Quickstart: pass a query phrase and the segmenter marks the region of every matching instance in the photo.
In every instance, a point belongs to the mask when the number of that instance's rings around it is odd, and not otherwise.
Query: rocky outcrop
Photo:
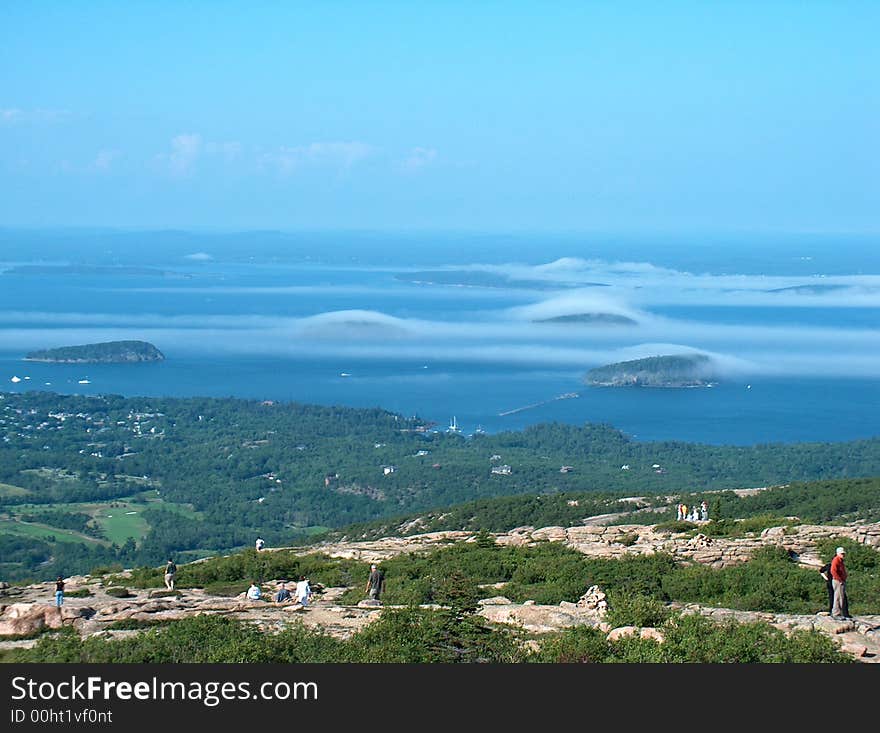
[[[0,588],[0,637],[10,638],[32,635],[70,625],[83,635],[122,636],[139,632],[109,628],[116,622],[172,621],[203,614],[219,614],[249,622],[266,631],[280,630],[295,619],[340,638],[347,638],[381,616],[385,606],[378,602],[362,601],[356,606],[341,605],[340,598],[347,588],[326,588],[307,609],[296,603],[279,604],[206,594],[202,589],[184,589],[179,596],[154,597],[151,591],[133,589],[130,599],[108,596],[100,578],[81,576],[67,579],[68,590],[87,588],[92,594],[84,598],[66,598],[61,610],[53,606],[54,583]],[[556,541],[589,556],[615,558],[633,554],[668,553],[682,562],[722,567],[747,560],[758,547],[780,545],[805,564],[820,564],[815,545],[817,541],[839,535],[867,545],[880,547],[880,523],[833,526],[804,525],[770,528],[756,536],[733,539],[665,532],[646,525],[521,527],[493,536],[499,545],[523,546]],[[531,601],[516,604],[502,594],[480,600],[478,614],[489,621],[518,627],[532,633],[543,634],[584,624],[620,638],[629,632],[663,643],[663,629],[613,630],[604,621],[609,607],[605,593],[594,584],[576,601],[544,606]],[[880,661],[880,617],[862,617],[852,622],[838,622],[825,615],[800,615],[764,613],[672,604],[684,613],[699,613],[717,620],[764,621],[785,631],[816,630],[837,640],[845,651],[863,661]],[[301,549],[302,553],[324,552],[331,556],[377,562],[405,552],[427,551],[456,542],[475,542],[474,532],[436,532],[404,538],[390,538],[369,542],[343,542]],[[485,586],[486,595],[503,590],[504,582]],[[263,586],[270,595],[281,581],[267,581]],[[2,646],[26,644],[22,641],[3,641]]]
[[[6,606],[0,606],[0,636],[28,636],[36,634],[46,629],[58,629],[65,625],[72,625],[76,621],[89,618],[95,614],[94,609],[86,607],[75,608],[67,607],[57,607],[43,603],[16,603]]]

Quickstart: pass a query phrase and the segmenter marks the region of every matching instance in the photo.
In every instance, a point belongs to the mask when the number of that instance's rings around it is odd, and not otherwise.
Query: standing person
[[[701,504],[701,521],[708,521],[708,504],[704,499]]]
[[[56,583],[55,594],[56,607],[60,608],[63,604],[64,596],[64,590],[65,584],[62,576],[58,576]]]
[[[304,607],[308,605],[312,592],[308,581],[304,576],[300,576],[300,580],[297,582],[296,589],[296,599]]]
[[[682,518],[683,520],[687,519],[687,509],[688,509],[686,504],[682,503]]]
[[[846,597],[846,587],[847,573],[845,565],[845,556],[846,552],[843,547],[837,547],[835,556],[832,560],[830,570],[834,592],[832,611],[831,616],[836,620],[842,620],[850,617],[848,613],[848,601]]]
[[[383,571],[378,569],[376,564],[372,564],[371,569],[366,588],[366,591],[369,595],[370,599],[379,601],[382,593],[384,592],[385,580]]]
[[[683,507],[682,503],[678,503],[677,508],[677,515],[676,519],[679,521],[684,519],[683,511]]]
[[[263,539],[259,537],[256,540],[255,544],[255,548],[257,552],[258,552],[262,551],[265,545],[265,543]]]
[[[177,569],[177,567],[172,558],[169,558],[166,565],[164,579],[166,589],[170,590],[174,590],[175,580]]]
[[[828,610],[829,616],[833,615],[834,599],[834,590],[831,573],[831,562],[828,562],[820,568],[819,573],[826,583],[826,588],[828,595]]]

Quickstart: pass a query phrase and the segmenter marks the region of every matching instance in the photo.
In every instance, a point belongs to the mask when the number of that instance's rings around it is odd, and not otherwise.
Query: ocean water
[[[880,257],[871,238],[725,236],[690,238],[591,236],[320,233],[17,232],[3,231],[0,242],[0,390],[157,396],[230,396],[382,408],[431,420],[442,431],[454,416],[464,432],[513,430],[544,421],[608,423],[641,440],[675,439],[720,444],[847,440],[880,435]],[[715,387],[687,389],[607,389],[587,387],[582,378],[589,368],[629,358],[692,351],[709,353],[718,371]],[[146,339],[162,350],[167,360],[148,364],[66,365],[22,361],[28,350],[117,339]],[[600,312],[631,320],[630,325],[559,324],[547,318]],[[135,272],[93,268],[148,267]]]

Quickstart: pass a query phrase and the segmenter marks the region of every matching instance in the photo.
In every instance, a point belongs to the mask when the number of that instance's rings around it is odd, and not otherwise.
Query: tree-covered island
[[[26,354],[25,360],[54,363],[124,363],[161,361],[165,359],[164,354],[152,344],[142,341],[130,340],[132,341],[117,341],[64,347],[33,351]]]
[[[615,363],[590,370],[584,380],[589,386],[612,387],[701,387],[710,386],[714,381],[714,369],[710,357],[702,354],[656,356]]]

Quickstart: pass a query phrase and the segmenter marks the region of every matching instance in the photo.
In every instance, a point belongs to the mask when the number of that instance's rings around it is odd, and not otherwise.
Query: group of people
[[[293,593],[287,588],[287,581],[281,581],[278,590],[271,599],[276,603],[284,603],[294,601],[305,607],[309,605],[313,592],[311,588],[309,580],[302,574],[296,583]],[[253,580],[245,595],[248,600],[262,600],[263,596],[263,592],[256,580]]]
[[[680,521],[689,521],[693,522],[704,521],[708,521],[709,516],[708,511],[709,507],[705,500],[698,505],[694,505],[689,509],[687,505],[683,503],[677,504],[677,514],[676,519]]]

